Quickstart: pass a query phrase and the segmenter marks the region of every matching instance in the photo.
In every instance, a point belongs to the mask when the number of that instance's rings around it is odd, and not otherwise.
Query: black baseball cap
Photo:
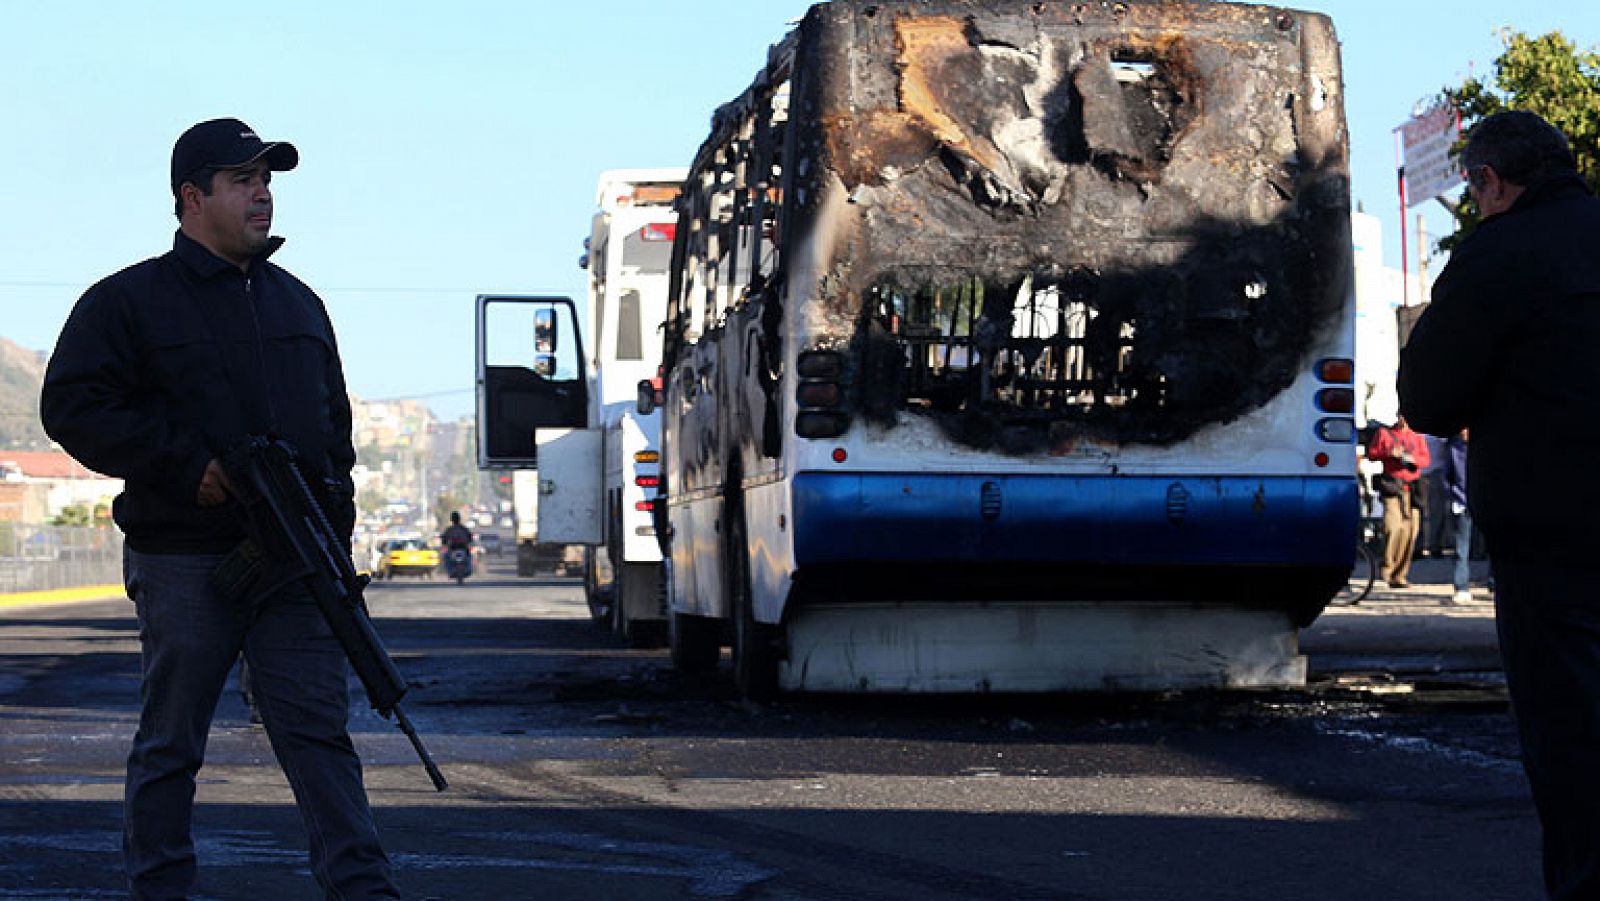
[[[180,185],[193,173],[207,167],[222,169],[240,167],[263,159],[273,171],[289,171],[297,166],[299,158],[297,149],[288,142],[263,142],[249,126],[237,119],[225,118],[205,121],[192,126],[177,139],[173,149],[171,164],[171,186],[174,196],[178,195]]]

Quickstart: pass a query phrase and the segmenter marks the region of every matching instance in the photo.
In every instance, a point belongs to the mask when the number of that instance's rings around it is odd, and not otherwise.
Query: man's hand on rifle
[[[208,464],[203,474],[197,493],[197,504],[202,507],[215,507],[225,503],[229,494],[233,492],[233,488],[223,467],[218,460],[212,459]]]

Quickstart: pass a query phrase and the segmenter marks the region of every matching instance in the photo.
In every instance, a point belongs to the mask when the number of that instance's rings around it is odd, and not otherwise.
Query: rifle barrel
[[[437,791],[442,792],[447,789],[448,784],[444,776],[431,757],[403,710],[397,704],[392,709],[399,727],[409,740],[422,763],[429,777]]]

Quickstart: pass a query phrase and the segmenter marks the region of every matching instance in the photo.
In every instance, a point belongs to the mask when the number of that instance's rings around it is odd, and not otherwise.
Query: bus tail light
[[[1325,442],[1340,444],[1354,444],[1356,437],[1356,427],[1353,419],[1339,418],[1324,418],[1317,423],[1316,430],[1319,439]]]
[[[1318,362],[1315,369],[1315,373],[1318,379],[1328,384],[1354,384],[1354,361],[1341,358],[1329,358]]]
[[[798,373],[802,379],[812,379],[837,381],[841,379],[844,373],[844,360],[840,353],[833,351],[807,351],[800,354],[797,367]]]
[[[1347,388],[1325,388],[1316,393],[1316,403],[1319,410],[1326,413],[1345,414],[1350,414],[1354,412],[1355,401],[1354,390]]]
[[[652,512],[655,507],[655,501],[651,500],[643,500],[635,503],[634,507],[637,511],[644,512]]]
[[[647,488],[652,488],[659,487],[661,481],[659,476],[651,475],[640,475],[635,477],[635,483],[638,487]]]
[[[802,411],[796,415],[796,432],[801,438],[818,439],[837,437],[849,429],[849,418],[846,414],[833,411]]]
[[[797,391],[797,397],[801,407],[814,407],[835,408],[839,406],[841,398],[840,386],[835,383],[806,381],[801,383]]]
[[[845,359],[839,351],[804,351],[798,358],[796,370],[801,381],[796,390],[796,400],[799,411],[796,415],[795,430],[800,437],[811,439],[835,438],[849,429],[850,417],[843,409],[844,391],[842,384],[845,373]]]
[[[644,464],[653,464],[658,463],[660,459],[660,451],[650,450],[636,452],[633,456],[634,462]]]

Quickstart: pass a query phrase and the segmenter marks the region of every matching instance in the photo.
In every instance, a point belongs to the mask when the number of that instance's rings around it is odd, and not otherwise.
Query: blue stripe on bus
[[[801,473],[792,480],[796,564],[866,561],[959,561],[1189,565],[1349,566],[1357,536],[1359,501],[1356,480],[1348,477],[1188,477]]]

